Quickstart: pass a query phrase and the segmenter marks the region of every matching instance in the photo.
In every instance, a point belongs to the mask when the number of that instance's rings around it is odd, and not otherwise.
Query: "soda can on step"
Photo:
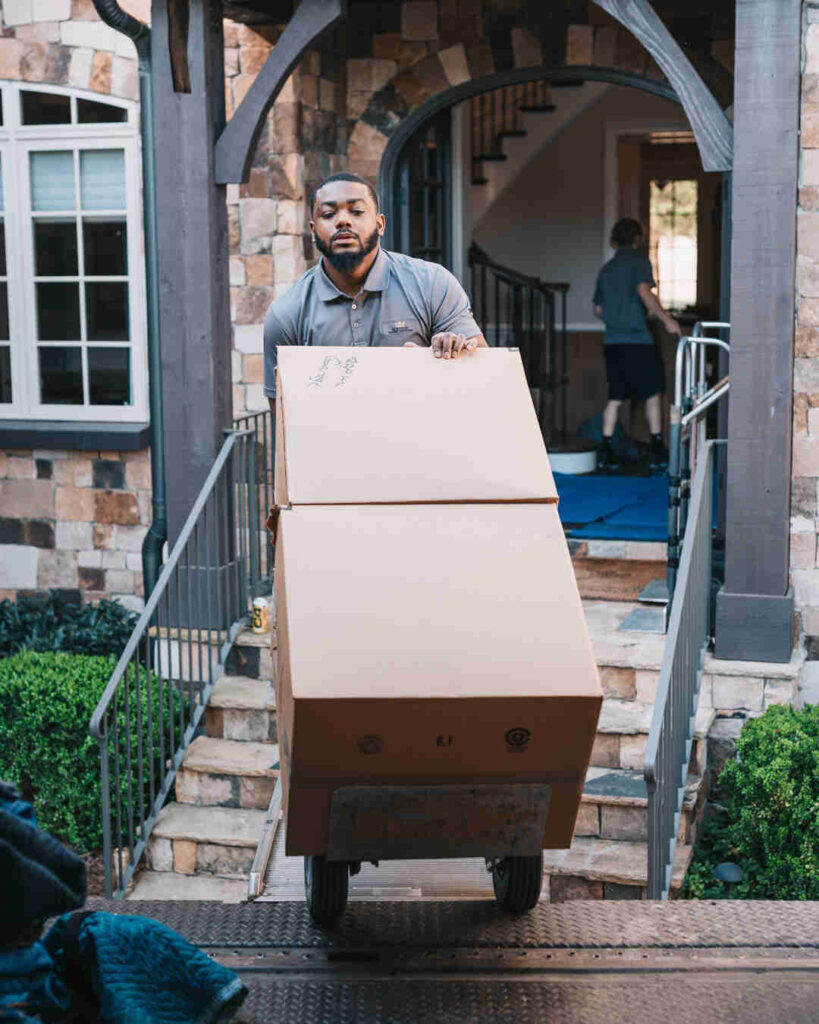
[[[263,634],[267,632],[268,622],[268,605],[266,599],[262,597],[258,597],[253,600],[252,608],[251,631],[255,634]]]

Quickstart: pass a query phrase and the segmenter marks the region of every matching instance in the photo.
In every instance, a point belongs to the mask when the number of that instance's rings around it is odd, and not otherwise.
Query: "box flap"
[[[278,351],[280,421],[277,432],[277,456],[285,460],[276,473],[278,504],[348,504],[480,501],[557,501],[557,493],[518,351],[506,349],[483,349],[455,360],[434,359],[428,349],[283,346]]]
[[[598,674],[567,547],[555,505],[538,504],[295,507],[281,512],[279,553],[286,576],[289,676],[293,699],[571,696],[602,697]]]

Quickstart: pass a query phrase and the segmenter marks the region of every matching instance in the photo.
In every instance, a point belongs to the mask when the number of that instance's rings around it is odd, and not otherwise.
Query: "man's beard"
[[[334,252],[331,247],[332,243],[328,244],[324,243],[315,232],[313,238],[317,249],[337,271],[343,274],[349,274],[356,269],[367,255],[375,249],[378,244],[379,238],[378,230],[376,230],[361,244],[361,248],[357,251]]]

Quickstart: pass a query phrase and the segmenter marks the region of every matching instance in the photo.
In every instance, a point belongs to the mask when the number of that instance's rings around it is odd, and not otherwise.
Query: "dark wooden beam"
[[[793,598],[789,590],[789,528],[791,473],[791,437],[800,71],[800,0],[738,0],[735,75],[735,152],[732,195],[731,340],[725,584],[717,599],[716,657],[746,660],[787,661],[791,655]]]
[[[676,41],[647,0],[594,0],[598,5],[627,28],[639,41],[656,61],[676,92],[692,128],[699,148],[704,171],[731,171],[733,155],[732,126],[722,109]]]
[[[342,18],[345,10],[345,0],[302,0],[257,76],[253,84],[216,143],[214,165],[216,183],[223,184],[244,182],[248,180],[253,156],[266,115],[289,75],[304,52],[320,35]]]
[[[191,84],[188,60],[188,41],[190,14],[190,0],[169,0],[168,9],[169,48],[174,89],[176,92],[191,93]]]
[[[220,0],[191,0],[189,57],[191,94],[175,92],[169,45],[172,0],[152,0],[152,32],[154,44],[153,78],[160,311],[169,539],[173,543],[223,441],[223,430],[232,425],[228,252],[225,189],[215,184],[213,173],[214,142],[225,123],[223,11]]]

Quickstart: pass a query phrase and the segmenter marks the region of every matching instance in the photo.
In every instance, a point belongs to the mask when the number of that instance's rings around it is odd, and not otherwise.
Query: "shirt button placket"
[[[361,321],[359,319],[353,320],[353,312],[358,310],[358,304],[354,301],[351,305],[351,332],[354,346],[362,346],[364,343],[357,332],[361,325]]]

